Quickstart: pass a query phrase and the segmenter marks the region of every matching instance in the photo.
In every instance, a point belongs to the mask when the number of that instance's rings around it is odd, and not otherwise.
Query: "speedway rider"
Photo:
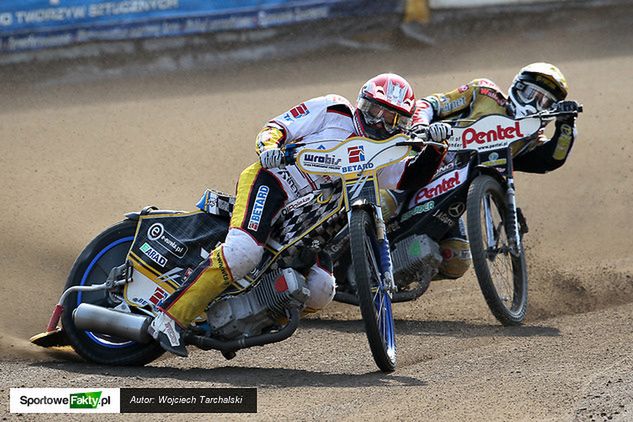
[[[429,123],[440,120],[468,119],[463,126],[484,116],[496,114],[517,118],[523,117],[555,107],[558,111],[578,111],[578,104],[574,101],[564,101],[568,92],[568,85],[564,76],[556,66],[546,63],[533,63],[521,69],[512,81],[507,98],[496,84],[487,79],[476,79],[448,93],[432,95],[418,101],[412,124],[412,132],[423,130]],[[574,115],[565,115],[558,118],[555,124],[555,132],[550,140],[542,132],[528,141],[515,143],[512,148],[514,170],[531,173],[544,173],[557,169],[565,163],[577,135]],[[440,275],[447,278],[460,278],[469,267],[471,259],[469,247],[462,220],[439,244],[444,259],[440,267]],[[451,161],[453,154],[449,152],[443,162]]]
[[[331,95],[310,99],[269,121],[256,138],[256,147],[260,159],[241,173],[237,187],[237,196],[227,237],[224,243],[213,250],[207,259],[194,269],[182,286],[162,303],[159,313],[150,326],[149,332],[164,349],[180,356],[188,355],[183,340],[184,331],[196,317],[202,314],[207,305],[229,287],[241,290],[249,286],[243,278],[260,262],[272,225],[286,204],[318,188],[320,184],[328,181],[326,177],[309,175],[300,171],[295,165],[285,165],[283,146],[287,143],[301,142],[311,148],[330,148],[352,136],[363,136],[377,140],[382,140],[409,130],[416,103],[413,90],[406,80],[396,74],[381,74],[367,81],[360,90],[355,110],[343,96]],[[420,153],[381,170],[379,176],[381,185],[393,189],[413,190],[429,182],[444,157],[447,148],[428,147]],[[316,311],[326,306],[334,296],[335,282],[328,257],[320,255],[305,280],[311,293],[305,308],[310,311]],[[437,122],[424,129],[431,139],[446,144],[452,128],[448,125]]]

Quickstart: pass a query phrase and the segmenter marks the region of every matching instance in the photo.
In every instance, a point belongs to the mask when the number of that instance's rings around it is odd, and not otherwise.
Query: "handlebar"
[[[556,103],[553,108],[549,110],[545,110],[531,115],[525,116],[525,118],[531,117],[538,116],[545,119],[558,117],[559,116],[572,116],[576,117],[578,114],[583,112],[583,104],[578,104],[577,110],[573,111],[561,111],[557,110],[558,103]]]
[[[423,134],[414,135],[408,140],[396,143],[395,146],[409,146],[414,147],[435,146],[441,148],[446,148],[445,144],[432,141],[428,139],[428,133],[421,133]],[[284,165],[294,165],[296,162],[296,157],[300,148],[306,146],[306,143],[298,142],[300,143],[292,143],[286,144],[281,148],[284,154]]]
[[[441,148],[447,148],[446,144],[429,140],[425,133],[424,136],[416,136],[407,141],[398,142],[395,146],[413,146],[411,147],[420,146],[422,147],[427,146],[435,146]]]
[[[419,147],[432,146],[440,148],[447,148],[446,144],[433,141],[429,139],[428,133],[423,132],[415,134],[409,133],[410,139],[405,141],[398,142],[395,146],[404,146]],[[576,111],[559,111],[555,108],[558,104],[557,102],[552,109],[543,111],[523,117],[519,119],[539,117],[542,119],[552,119],[559,116],[576,116],[583,111],[583,105],[579,104]],[[296,161],[297,149],[307,145],[300,142],[283,145],[282,149],[284,152],[284,165],[293,165]],[[473,123],[477,120],[463,119],[459,119],[451,121],[443,121],[454,126],[458,123],[468,122]]]
[[[576,111],[559,111],[555,108],[558,104],[557,102],[552,109],[546,110],[518,118],[514,118],[515,120],[519,120],[532,118],[537,117],[543,120],[549,120],[555,118],[559,116],[572,116],[576,117],[578,114],[583,112],[583,105],[579,104]],[[443,122],[449,124],[454,127],[459,127],[459,125],[464,123],[469,124],[475,123],[480,119],[454,119],[452,120],[444,120]],[[483,116],[483,118],[487,116]]]

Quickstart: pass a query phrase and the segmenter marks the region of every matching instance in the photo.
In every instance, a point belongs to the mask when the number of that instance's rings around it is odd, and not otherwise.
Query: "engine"
[[[207,319],[213,334],[229,339],[235,338],[243,335],[248,336],[258,335],[283,320],[286,316],[285,310],[290,306],[302,307],[308,299],[310,294],[304,276],[293,269],[288,268],[274,271],[263,276],[262,280],[248,292],[233,296],[225,296],[211,305],[207,312]]]
[[[394,246],[391,254],[392,258],[394,278],[398,287],[405,287],[414,282],[428,283],[437,272],[442,261],[442,257],[440,253],[439,245],[427,235],[414,235],[397,242]]]

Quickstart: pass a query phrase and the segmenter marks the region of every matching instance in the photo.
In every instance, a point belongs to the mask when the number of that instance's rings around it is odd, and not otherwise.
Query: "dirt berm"
[[[411,43],[398,49],[337,51],[293,59],[271,60],[231,68],[129,77],[109,74],[91,81],[52,82],[43,67],[26,75],[4,73],[0,79],[0,176],[3,213],[0,222],[1,311],[0,412],[24,421],[41,417],[8,414],[9,387],[206,386],[254,386],[259,388],[259,412],[249,417],[265,420],[395,420],[633,420],[632,330],[633,304],[633,258],[631,254],[633,190],[631,94],[633,90],[633,27],[595,10],[592,21],[562,21],[553,28],[521,34],[485,33],[424,49]],[[549,175],[517,175],[518,202],[524,208],[531,230],[525,239],[529,254],[530,308],[525,327],[503,328],[490,316],[472,274],[457,282],[437,282],[418,302],[396,305],[399,368],[389,376],[377,372],[368,349],[357,309],[336,303],[318,318],[305,321],[297,334],[283,343],[241,352],[229,363],[219,353],[194,351],[189,359],[167,357],[147,367],[135,369],[109,368],[86,364],[69,351],[49,353],[31,346],[26,339],[43,329],[75,257],[90,239],[125,213],[150,204],[176,209],[191,209],[206,186],[232,191],[240,170],[255,160],[254,137],[265,120],[308,98],[332,92],[354,99],[361,82],[387,69],[406,76],[420,95],[448,90],[477,77],[487,77],[506,87],[520,67],[535,60],[558,63],[568,78],[572,97],[585,105],[578,124],[579,138],[568,164]],[[206,415],[190,415],[187,420],[208,420]],[[234,415],[220,415],[219,419],[234,420]]]

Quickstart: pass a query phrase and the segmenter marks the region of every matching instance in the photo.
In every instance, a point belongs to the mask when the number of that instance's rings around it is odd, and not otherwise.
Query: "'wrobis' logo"
[[[522,138],[526,136],[522,133],[518,120],[513,126],[503,127],[501,125],[497,125],[495,129],[484,132],[478,132],[473,128],[465,129],[462,135],[462,142],[463,148],[467,148],[468,145],[474,142],[478,144],[482,144],[504,140],[513,140]]]
[[[304,159],[307,164],[314,165],[318,167],[332,168],[336,168],[340,167],[340,162],[341,164],[342,159],[336,157],[328,154],[321,155],[311,154],[306,153]]]
[[[349,160],[350,163],[356,163],[365,161],[364,148],[365,147],[361,145],[359,146],[355,146],[349,147],[347,148]]]

